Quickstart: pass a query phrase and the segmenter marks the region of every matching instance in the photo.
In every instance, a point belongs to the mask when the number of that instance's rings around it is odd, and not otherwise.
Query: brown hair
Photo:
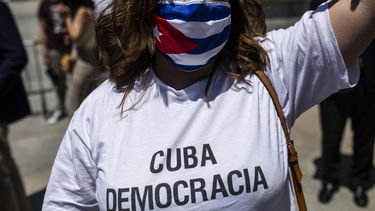
[[[109,79],[116,84],[116,88],[124,92],[124,99],[122,103],[133,88],[137,79],[144,79],[143,75],[148,67],[152,64],[155,50],[153,33],[152,10],[159,0],[113,0],[100,14],[97,21],[97,38],[101,64],[103,68],[109,72]],[[232,29],[230,38],[224,48],[218,56],[217,65],[224,66],[228,75],[241,82],[248,83],[245,78],[249,74],[266,66],[268,59],[266,52],[258,43],[254,37],[264,36],[266,30],[264,13],[258,0],[229,0],[231,5]],[[234,69],[230,69],[230,64],[235,64]]]

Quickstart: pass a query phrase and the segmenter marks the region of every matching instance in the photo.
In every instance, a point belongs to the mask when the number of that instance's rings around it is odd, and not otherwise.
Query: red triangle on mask
[[[154,32],[156,47],[161,51],[166,54],[173,54],[186,53],[198,47],[198,45],[193,42],[181,32],[170,24],[167,20],[158,16],[154,15],[154,20],[156,24],[155,32]]]

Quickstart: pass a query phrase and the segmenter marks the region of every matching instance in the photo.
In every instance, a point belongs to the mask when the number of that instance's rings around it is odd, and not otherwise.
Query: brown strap
[[[266,74],[261,70],[257,70],[255,73],[264,85],[268,91],[271,97],[274,104],[284,132],[286,139],[288,151],[288,160],[290,168],[290,176],[293,182],[293,185],[298,206],[300,211],[306,211],[307,209],[301,183],[303,175],[298,162],[298,157],[297,152],[295,148],[293,140],[291,140],[289,132],[279,99],[275,90],[271,82],[268,78]]]

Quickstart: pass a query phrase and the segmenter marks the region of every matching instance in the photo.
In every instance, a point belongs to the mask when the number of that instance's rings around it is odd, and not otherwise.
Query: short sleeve
[[[74,115],[63,139],[59,149],[54,163],[44,199],[43,210],[47,211],[52,210],[61,211],[65,210],[76,211],[86,211],[99,210],[96,198],[96,190],[97,166],[91,154],[90,137],[88,131],[90,127],[90,120],[86,114],[87,112],[82,104],[80,109]]]
[[[293,26],[289,28],[270,32],[266,35],[270,43],[268,49],[271,62],[268,73],[278,93],[289,127],[292,127],[296,118],[311,107],[319,103],[332,94],[342,89],[352,87],[359,81],[359,68],[357,64],[347,68],[343,59],[330,23],[328,5],[323,3],[316,11],[306,12],[300,20]]]

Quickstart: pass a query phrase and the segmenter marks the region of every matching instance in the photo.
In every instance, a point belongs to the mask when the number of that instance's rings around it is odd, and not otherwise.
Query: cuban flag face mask
[[[163,0],[155,7],[153,16],[155,24],[154,32],[155,42],[155,46],[164,57],[180,69],[187,72],[192,72],[204,66],[212,61],[215,57],[223,48],[230,36],[231,15],[230,4],[225,1],[203,0],[188,0],[184,1],[170,0]]]

